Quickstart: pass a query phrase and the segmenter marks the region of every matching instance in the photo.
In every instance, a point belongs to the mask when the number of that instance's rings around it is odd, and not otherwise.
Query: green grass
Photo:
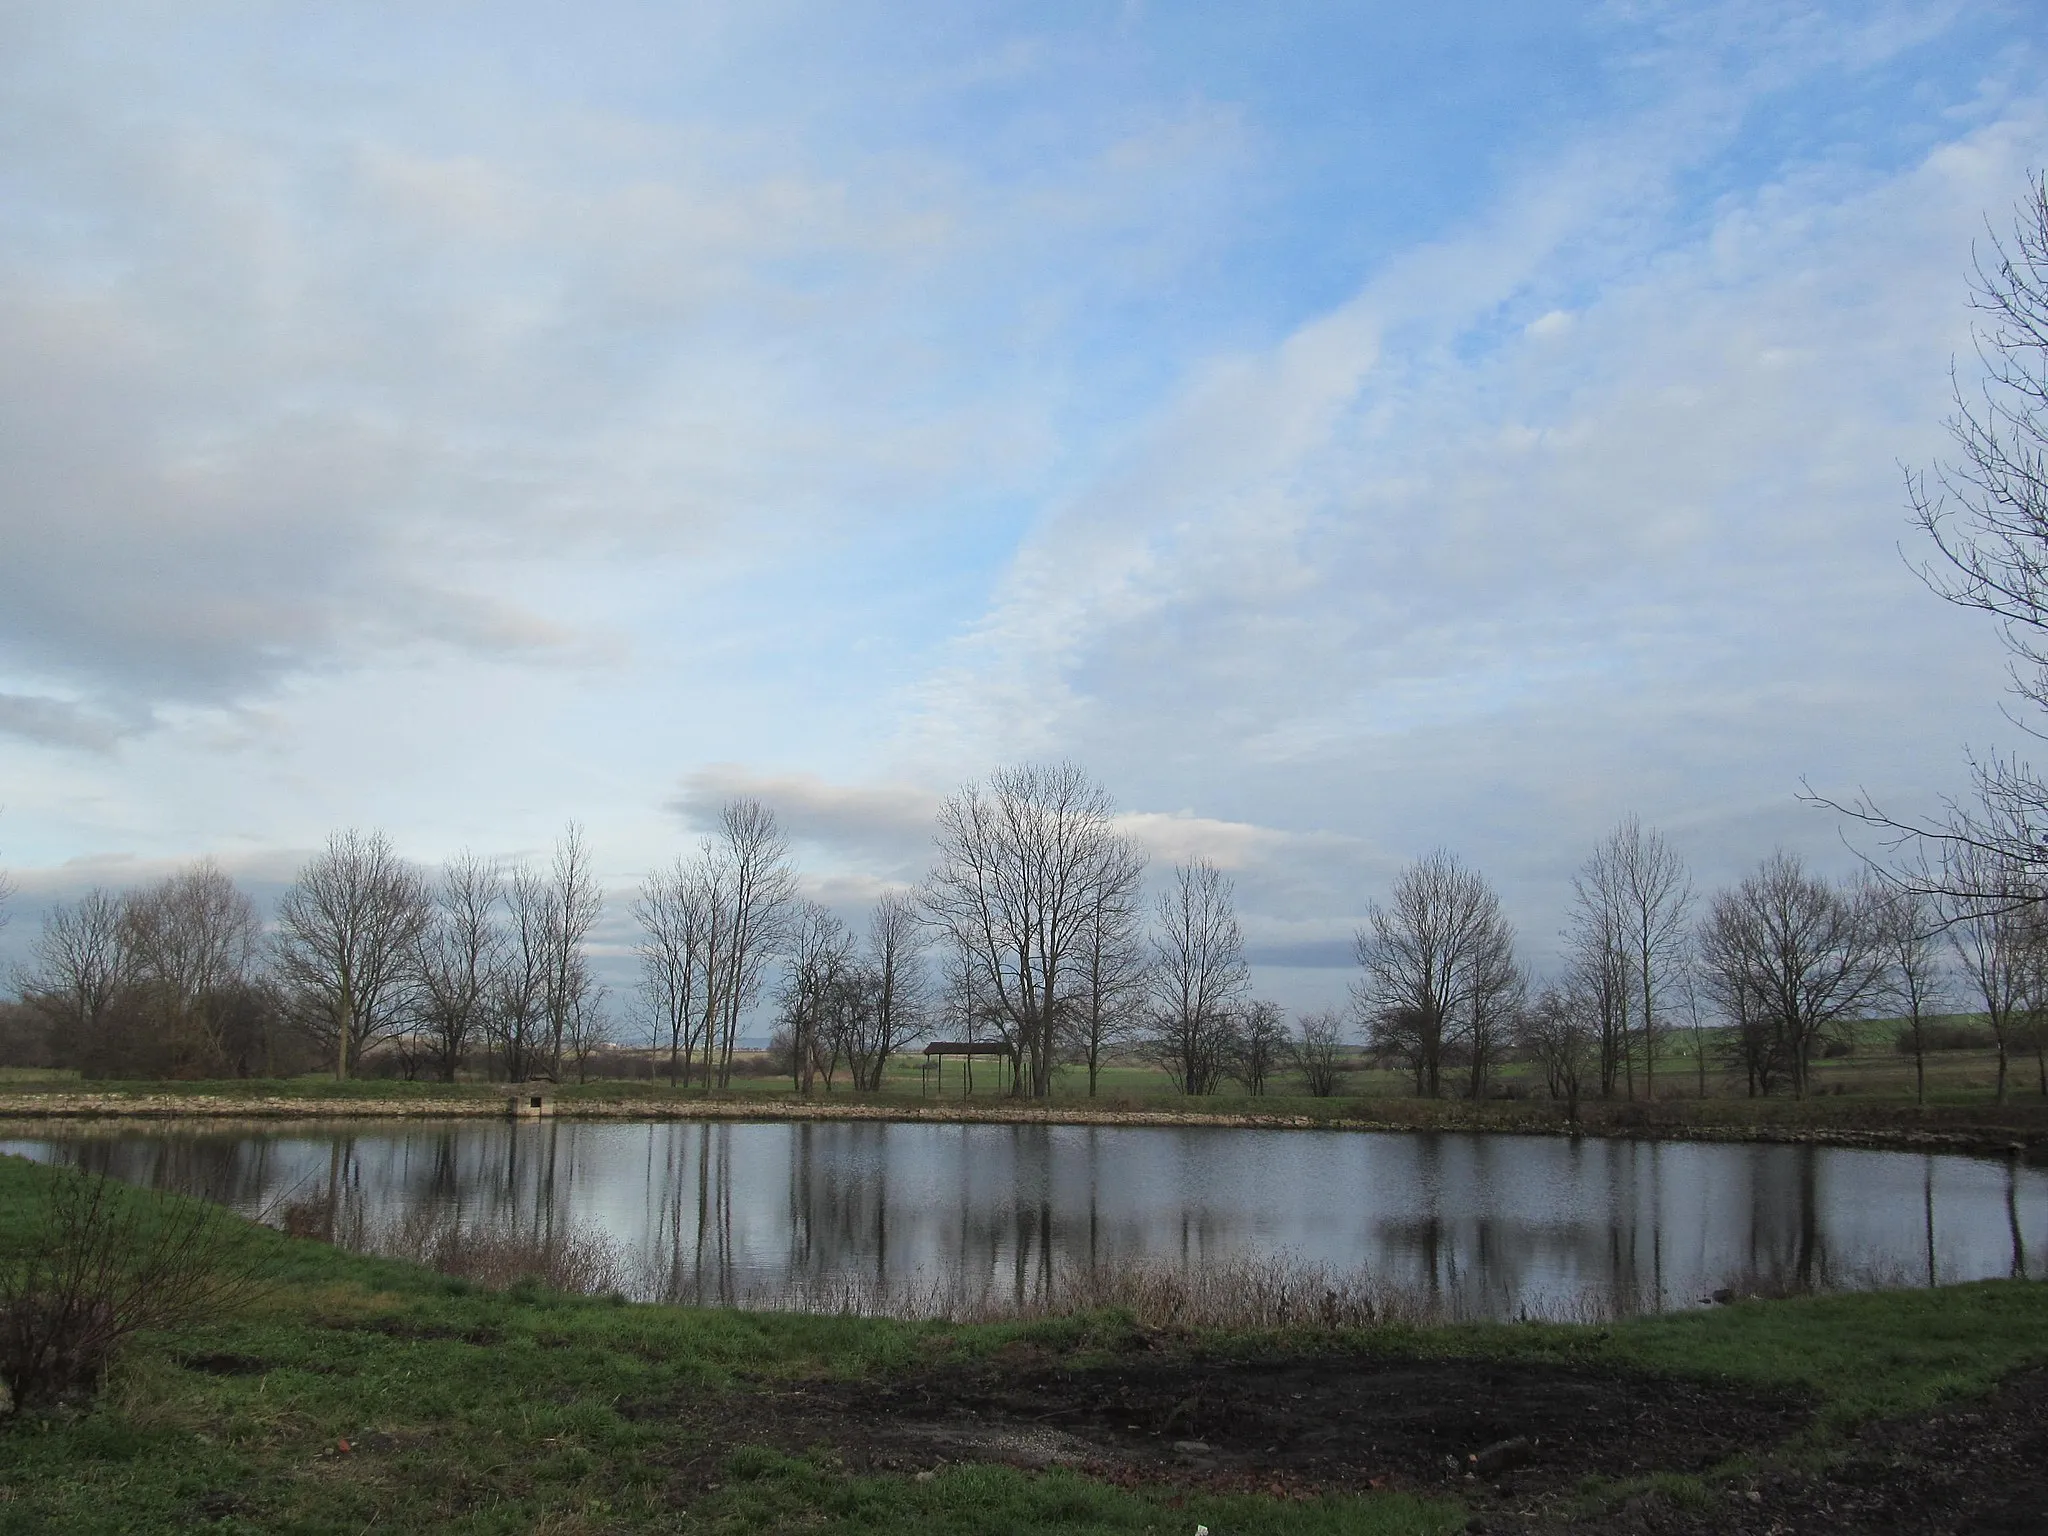
[[[1143,1531],[1437,1533],[1463,1529],[1456,1504],[1390,1495],[1298,1501],[1177,1496],[1172,1490],[1114,1488],[1071,1473],[950,1465],[928,1478],[850,1475],[823,1449],[793,1456],[731,1434],[723,1395],[775,1380],[866,1377],[997,1352],[1018,1342],[1081,1364],[1129,1346],[1131,1328],[1116,1314],[983,1327],[644,1306],[523,1289],[494,1294],[415,1268],[239,1225],[234,1237],[270,1259],[278,1288],[245,1314],[137,1344],[93,1412],[21,1422],[0,1432],[0,1529],[11,1531],[359,1531],[370,1528],[494,1531]],[[1995,1281],[1949,1289],[1750,1303],[1597,1327],[1514,1325],[1187,1340],[1188,1347],[1238,1352],[1327,1348],[1591,1363],[1733,1379],[1808,1393],[1820,1405],[1823,1436],[1868,1415],[1903,1412],[1983,1390],[2009,1369],[2048,1358],[2048,1285]],[[0,1252],[22,1234],[52,1171],[0,1158]],[[215,1375],[179,1363],[203,1356],[245,1356],[269,1367],[260,1375]]]
[[[1340,1097],[1308,1098],[1296,1073],[1277,1071],[1262,1097],[1252,1098],[1236,1082],[1227,1082],[1214,1094],[1191,1100],[1177,1093],[1162,1068],[1121,1058],[1103,1067],[1092,1100],[1084,1068],[1065,1066],[1055,1076],[1052,1103],[1113,1109],[1189,1109],[1331,1118],[1384,1118],[1412,1096],[1406,1075],[1359,1066],[1345,1076]],[[174,1093],[217,1097],[419,1101],[496,1098],[502,1087],[477,1080],[451,1084],[373,1079],[340,1082],[320,1073],[287,1079],[193,1082],[83,1082],[74,1071],[0,1068],[0,1091],[21,1094],[76,1091],[122,1096]],[[1814,1062],[1811,1103],[1840,1097],[1886,1107],[1912,1105],[1915,1089],[1912,1059],[1895,1050],[1901,1021],[1875,1018],[1842,1026],[1851,1054]],[[1988,1108],[1995,1078],[1995,1054],[1987,1050],[1932,1052],[1927,1061],[1930,1109]],[[816,1094],[820,1100],[909,1106],[961,1101],[964,1082],[960,1062],[948,1065],[944,1095],[924,1092],[914,1051],[892,1059],[879,1093],[853,1094],[842,1075],[834,1092]],[[676,1094],[660,1079],[608,1078],[559,1088],[561,1106],[607,1103],[655,1104],[705,1097],[702,1088]],[[1659,1103],[1700,1104],[1700,1085],[1690,1032],[1680,1029],[1662,1041],[1655,1074]],[[1723,1068],[1717,1055],[1706,1077],[1706,1102],[1731,1125],[1753,1115],[1762,1123],[1786,1114],[1819,1115],[1826,1111],[1728,1108],[1746,1103],[1742,1077]],[[1528,1063],[1508,1061],[1495,1072],[1495,1087],[1540,1109],[1548,1107],[1540,1074]],[[2011,1109],[2048,1106],[2039,1089],[2039,1070],[2031,1051],[2015,1050],[2010,1065]],[[786,1077],[738,1074],[718,1097],[744,1102],[794,1099]],[[976,1102],[1001,1102],[999,1069],[990,1061],[976,1070]],[[1954,1015],[1937,1022],[1978,1023],[1977,1015]],[[1707,1032],[1716,1043],[1726,1031]]]
[[[1507,1359],[1593,1362],[1636,1369],[1730,1380],[1808,1394],[1818,1403],[1824,1423],[1835,1426],[1923,1409],[1952,1398],[1982,1393],[2012,1369],[2048,1360],[2048,1284],[1995,1280],[1929,1290],[1880,1291],[1759,1301],[1631,1319],[1611,1325],[1463,1325],[1382,1337],[1379,1345],[1432,1354],[1481,1355]]]
[[[141,1344],[119,1369],[100,1407],[80,1417],[36,1419],[0,1432],[0,1528],[12,1531],[297,1530],[601,1531],[643,1529],[880,1531],[1169,1531],[1354,1532],[1430,1536],[1463,1528],[1456,1506],[1389,1495],[1285,1503],[1246,1497],[1178,1499],[1170,1490],[1129,1491],[1071,1475],[971,1466],[944,1467],[929,1479],[847,1476],[825,1455],[797,1458],[723,1437],[718,1395],[764,1379],[871,1375],[949,1356],[987,1352],[1021,1336],[1064,1351],[1109,1348],[1123,1331],[1113,1318],[1018,1328],[958,1329],[843,1318],[633,1306],[524,1289],[495,1295],[407,1266],[355,1256],[251,1226],[238,1236],[273,1259],[280,1288],[247,1314]],[[49,1170],[0,1159],[0,1243],[21,1232]],[[181,1366],[180,1359],[231,1355],[265,1362],[263,1375],[217,1375]],[[695,1403],[682,1417],[634,1415],[633,1403]],[[708,1457],[716,1489],[676,1474]]]

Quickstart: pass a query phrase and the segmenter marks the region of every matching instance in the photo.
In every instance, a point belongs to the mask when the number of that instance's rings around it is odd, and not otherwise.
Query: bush
[[[512,1224],[466,1224],[455,1215],[426,1207],[385,1223],[364,1223],[359,1230],[345,1233],[349,1247],[415,1263],[496,1291],[525,1286],[592,1295],[620,1292],[627,1287],[625,1255],[617,1243],[601,1231],[587,1227],[525,1233]],[[307,1232],[330,1241],[335,1236],[331,1219],[325,1229]]]
[[[0,1067],[27,1068],[44,1068],[55,1064],[48,1042],[48,1021],[35,1009],[24,1003],[0,1001]]]
[[[62,1168],[48,1182],[42,1204],[0,1258],[0,1380],[9,1394],[8,1412],[56,1406],[94,1396],[122,1346],[137,1332],[175,1328],[203,1318],[212,1319],[251,1300],[263,1289],[263,1250],[249,1243],[241,1222],[218,1207],[162,1193],[132,1191],[103,1175]]]
[[[1997,1038],[1988,1027],[1942,1022],[1926,1022],[1921,1031],[1924,1047],[1928,1052],[1974,1050],[1989,1050],[1995,1048]],[[1899,1031],[1895,1046],[1899,1054],[1911,1055],[1915,1049],[1911,1027]]]

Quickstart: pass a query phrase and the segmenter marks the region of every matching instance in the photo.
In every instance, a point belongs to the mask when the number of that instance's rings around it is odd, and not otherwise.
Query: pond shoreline
[[[988,1103],[912,1104],[729,1099],[576,1098],[556,1099],[547,1116],[573,1121],[875,1121],[900,1123],[1288,1129],[1389,1133],[1430,1131],[1636,1140],[1756,1143],[2024,1157],[2048,1150],[2048,1135],[2032,1124],[1841,1124],[1822,1119],[1734,1122],[1685,1113],[1668,1105],[1588,1104],[1576,1125],[1559,1114],[1477,1112],[1460,1102],[1401,1101],[1393,1114],[1325,1116],[1290,1113]],[[509,1118],[504,1095],[457,1095],[444,1098],[141,1093],[35,1092],[0,1094],[0,1121],[97,1120],[317,1121]]]

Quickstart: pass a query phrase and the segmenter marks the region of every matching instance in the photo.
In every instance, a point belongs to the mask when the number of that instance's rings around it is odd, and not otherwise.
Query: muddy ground
[[[1809,1423],[1811,1407],[1799,1399],[1741,1388],[1579,1366],[1341,1356],[1253,1360],[1208,1359],[1158,1352],[1079,1369],[1016,1355],[970,1366],[929,1369],[880,1382],[804,1383],[718,1402],[722,1445],[750,1438],[797,1451],[828,1449],[851,1471],[910,1472],[966,1461],[1070,1467],[1107,1480],[1289,1496],[1386,1488],[1456,1493],[1517,1529],[1593,1477],[1620,1479],[1658,1470],[1700,1472],[1736,1455],[1773,1446]],[[716,1457],[677,1471],[688,1480],[716,1480]],[[646,1404],[636,1414],[696,1416],[683,1404]]]
[[[1202,1359],[1161,1351],[1080,1370],[1026,1355],[920,1371],[882,1382],[797,1384],[717,1401],[715,1446],[674,1469],[679,1496],[717,1481],[723,1451],[746,1440],[835,1455],[849,1471],[912,1473],[956,1462],[998,1462],[1034,1468],[1065,1466],[1113,1482],[1295,1496],[1389,1488],[1460,1497],[1474,1512],[1473,1529],[1494,1532],[1772,1536],[1796,1532],[2007,1533],[2048,1531],[2048,1369],[2017,1376],[1991,1399],[1912,1419],[1868,1426],[1840,1447],[1827,1471],[1800,1471],[1773,1455],[1812,1422],[1809,1402],[1746,1388],[1585,1366],[1339,1356],[1273,1360]],[[1706,1474],[1707,1501],[1684,1505],[1655,1494],[1616,1501],[1587,1490],[1658,1472]],[[636,1415],[693,1419],[713,1404],[642,1403]],[[1757,1470],[1732,1477],[1711,1471],[1738,1456]]]
[[[1594,1528],[1656,1536],[1781,1536],[1811,1532],[1895,1533],[1899,1536],[1969,1533],[1973,1536],[2037,1536],[2048,1531],[2048,1367],[2018,1372],[1987,1397],[1926,1414],[1866,1425],[1818,1472],[1770,1466],[1717,1491],[1707,1507],[1690,1509],[1645,1503],[1614,1513],[1627,1522]]]

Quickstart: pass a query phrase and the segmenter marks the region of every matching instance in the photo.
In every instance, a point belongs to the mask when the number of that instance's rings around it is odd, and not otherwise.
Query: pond
[[[0,1129],[0,1151],[82,1164],[139,1184],[200,1193],[269,1220],[288,1204],[321,1211],[344,1242],[425,1220],[546,1241],[574,1232],[600,1234],[622,1258],[623,1287],[640,1298],[717,1304],[806,1305],[804,1298],[932,1296],[1025,1306],[1073,1268],[1138,1264],[1183,1269],[1279,1257],[1371,1276],[1452,1316],[1578,1315],[1694,1305],[1723,1285],[1769,1291],[2048,1275],[2048,1171],[1959,1155],[1775,1146],[1442,1133],[1367,1133],[1218,1128],[538,1120],[208,1127],[132,1123]]]

